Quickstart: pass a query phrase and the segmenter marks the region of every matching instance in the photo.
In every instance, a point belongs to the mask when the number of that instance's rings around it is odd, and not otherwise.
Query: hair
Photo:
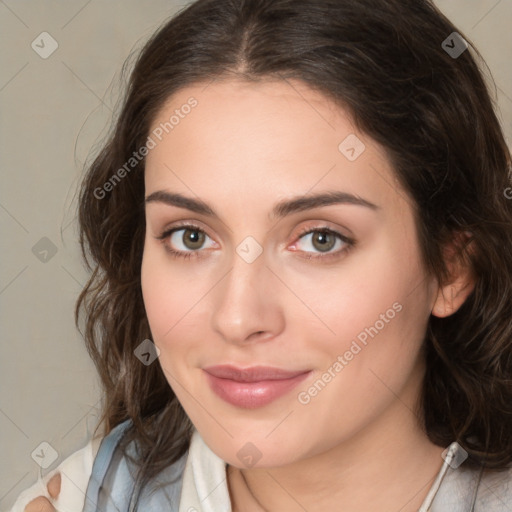
[[[425,432],[433,443],[444,447],[455,440],[469,453],[469,460],[491,469],[502,470],[512,461],[512,201],[504,193],[510,185],[511,155],[494,110],[495,104],[476,59],[486,63],[474,45],[428,0],[199,0],[187,6],[158,29],[137,56],[113,131],[87,170],[79,195],[80,246],[91,276],[76,302],[75,321],[78,327],[81,311],[86,317],[82,333],[105,390],[101,419],[105,435],[127,418],[134,423],[125,436],[126,443],[135,440],[141,455],[139,477],[146,483],[187,451],[193,426],[167,381],[159,364],[143,365],[133,354],[142,340],[152,338],[143,302],[140,274],[145,232],[144,197],[144,159],[100,200],[95,193],[146,143],[152,121],[171,95],[185,87],[214,80],[239,79],[255,82],[298,79],[351,114],[357,128],[383,146],[400,184],[411,199],[422,257],[427,271],[442,283],[449,282],[450,274],[442,250],[461,233],[470,234],[470,244],[458,243],[459,258],[470,266],[476,284],[459,311],[445,318],[430,317],[424,339],[426,370],[420,401]],[[441,45],[456,30],[468,44],[467,50],[454,59]]]

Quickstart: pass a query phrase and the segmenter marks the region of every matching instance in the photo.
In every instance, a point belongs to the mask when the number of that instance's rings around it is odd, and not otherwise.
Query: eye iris
[[[317,232],[313,234],[312,241],[316,248],[321,251],[329,251],[334,246],[335,242],[335,237],[331,233],[325,232]],[[317,246],[317,241],[321,245]],[[330,241],[329,239],[330,236]]]
[[[198,231],[194,229],[185,229],[183,236],[183,241],[186,246],[191,249],[198,249],[203,245],[204,241],[204,233]],[[187,240],[187,235],[191,234],[191,235]]]

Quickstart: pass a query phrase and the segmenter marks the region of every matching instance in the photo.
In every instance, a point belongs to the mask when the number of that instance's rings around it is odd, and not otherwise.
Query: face
[[[424,369],[421,348],[436,293],[435,283],[422,266],[411,201],[399,186],[382,147],[357,130],[346,112],[298,81],[251,84],[232,80],[187,87],[171,97],[154,119],[150,135],[152,140],[145,171],[146,235],[142,268],[142,292],[154,342],[160,351],[159,362],[172,389],[204,440],[217,455],[233,466],[246,467],[246,456],[252,456],[254,468],[279,466],[323,453],[351,440],[391,413],[397,400],[414,407]],[[272,371],[212,373],[218,364],[244,369],[271,366]],[[314,202],[302,200],[326,194],[332,199]],[[179,203],[173,193],[191,199]]]

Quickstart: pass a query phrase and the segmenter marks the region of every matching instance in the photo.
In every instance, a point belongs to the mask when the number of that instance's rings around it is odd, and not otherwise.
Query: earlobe
[[[473,290],[475,286],[475,278],[469,261],[462,256],[461,245],[467,246],[471,244],[471,235],[466,232],[458,234],[455,241],[446,248],[444,252],[446,265],[450,275],[448,282],[439,286],[436,299],[432,308],[432,315],[439,317],[448,317],[457,311],[462,305]]]

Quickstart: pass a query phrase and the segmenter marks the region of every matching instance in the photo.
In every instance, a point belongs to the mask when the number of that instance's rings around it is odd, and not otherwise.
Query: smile
[[[289,371],[268,367],[254,367],[247,369],[242,369],[227,365],[204,368],[206,378],[210,387],[220,398],[234,406],[247,409],[253,409],[267,405],[293,389],[310,374],[312,370]]]

